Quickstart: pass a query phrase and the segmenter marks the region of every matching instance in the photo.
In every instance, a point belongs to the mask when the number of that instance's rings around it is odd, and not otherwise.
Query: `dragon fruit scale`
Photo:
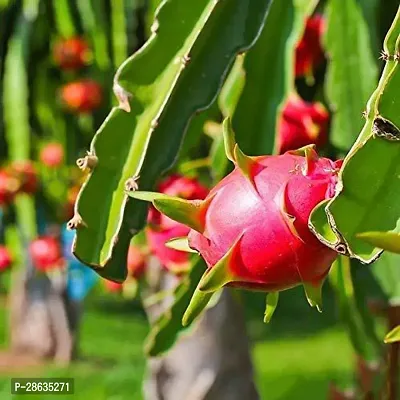
[[[338,254],[320,242],[308,228],[308,219],[315,206],[334,195],[341,163],[319,157],[312,146],[275,156],[250,157],[244,154],[235,142],[230,123],[227,119],[224,123],[225,145],[227,156],[235,165],[235,169],[212,189],[204,200],[184,200],[162,194],[146,192],[134,192],[132,196],[143,200],[152,201],[156,209],[172,219],[189,226],[188,243],[189,248],[197,251],[206,261],[208,268],[199,282],[198,291],[213,292],[226,285],[268,292],[265,320],[269,320],[277,304],[279,291],[303,284],[309,304],[320,309],[322,284]]]

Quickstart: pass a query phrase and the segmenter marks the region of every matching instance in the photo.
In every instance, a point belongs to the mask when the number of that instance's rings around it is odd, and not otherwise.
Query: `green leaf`
[[[327,7],[327,27],[325,39],[325,45],[329,60],[325,89],[326,95],[333,113],[332,123],[330,136],[332,144],[336,146],[341,150],[346,151],[350,148],[358,135],[363,125],[362,112],[369,97],[376,85],[377,77],[376,59],[373,57],[367,23],[364,19],[362,10],[357,0],[329,0]]]
[[[375,247],[358,237],[359,233],[374,231],[391,231],[395,229],[400,215],[400,204],[397,200],[400,196],[400,186],[397,178],[400,174],[400,151],[399,142],[385,139],[373,133],[373,126],[377,127],[378,116],[390,121],[392,125],[400,126],[400,117],[397,111],[400,104],[400,71],[394,57],[397,48],[396,43],[399,37],[400,29],[400,13],[399,11],[385,40],[384,48],[388,58],[377,88],[372,95],[367,105],[366,122],[357,140],[346,157],[340,175],[341,183],[335,196],[328,204],[324,205],[328,218],[317,212],[321,218],[318,222],[309,221],[322,237],[329,229],[323,227],[328,223],[340,242],[346,249],[346,253],[365,263],[369,263],[375,260],[381,253],[381,249]]]
[[[277,122],[280,117],[281,107],[285,100],[294,89],[294,49],[303,31],[305,19],[311,14],[318,0],[272,0],[266,23],[260,37],[254,47],[246,54],[243,66],[245,77],[245,83],[233,117],[233,127],[236,133],[237,141],[241,148],[246,154],[255,155],[269,154],[273,152],[275,136],[277,129]]]
[[[400,325],[399,325],[391,331],[385,336],[384,342],[387,343],[391,343],[400,341]]]
[[[190,323],[184,327],[182,324],[182,318],[188,306],[200,279],[205,270],[205,266],[204,262],[201,258],[196,257],[189,274],[183,277],[181,282],[176,288],[173,293],[174,301],[168,310],[161,315],[151,328],[150,332],[145,343],[145,350],[148,355],[153,357],[158,356],[171,348],[177,339],[179,334],[186,328],[190,327]]]
[[[131,237],[141,229],[145,222],[147,208],[145,204],[133,199],[128,199],[124,191],[125,183],[128,178],[140,175],[139,186],[141,190],[151,190],[159,177],[172,166],[177,157],[182,140],[190,119],[195,112],[209,107],[215,99],[225,77],[237,54],[246,50],[254,43],[264,23],[269,1],[237,0],[217,3],[213,0],[201,0],[194,2],[183,0],[172,0],[164,2],[157,15],[159,33],[154,33],[144,47],[126,61],[118,70],[115,80],[115,88],[123,108],[131,111],[114,108],[95,136],[91,145],[91,152],[96,154],[99,161],[79,193],[76,211],[85,223],[77,229],[73,252],[80,260],[96,269],[101,275],[117,280],[124,280],[127,248]]]

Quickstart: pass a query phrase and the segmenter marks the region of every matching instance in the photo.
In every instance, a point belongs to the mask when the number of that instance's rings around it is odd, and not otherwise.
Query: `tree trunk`
[[[40,358],[53,360],[60,364],[68,364],[71,360],[75,351],[77,325],[79,310],[68,299],[66,293],[66,273],[59,270],[48,274],[36,274],[32,269],[28,268],[17,273],[10,295],[10,335],[12,352],[27,354]]]
[[[148,359],[148,376],[144,386],[145,400],[254,400],[259,399],[253,379],[253,370],[243,314],[240,305],[234,298],[231,292],[225,289],[216,305],[208,309],[191,328],[180,337],[172,349],[163,357]],[[168,290],[176,284],[177,278],[165,273],[161,274],[159,289]],[[172,299],[159,306],[147,309],[150,320],[154,320]]]

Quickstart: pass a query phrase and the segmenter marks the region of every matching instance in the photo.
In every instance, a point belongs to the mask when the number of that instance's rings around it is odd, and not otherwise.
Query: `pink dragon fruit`
[[[321,39],[325,26],[325,21],[323,16],[317,14],[311,17],[307,20],[303,36],[296,47],[295,58],[295,76],[298,77],[304,76],[309,80],[313,80],[313,70],[323,62],[324,58],[324,54],[321,43]]]
[[[190,230],[190,228],[183,224],[175,221],[152,207],[149,212],[148,220],[149,225],[146,229],[146,236],[150,249],[156,256],[164,267],[169,270],[178,273],[187,269],[189,261],[188,253],[170,248],[165,245],[169,240],[178,237],[187,236]],[[179,196],[187,200],[198,199],[203,199],[207,196],[208,190],[197,181],[197,180],[175,174],[170,176],[160,183],[159,188],[160,192],[170,196]]]
[[[318,147],[322,146],[327,142],[328,134],[328,130],[329,114],[325,107],[320,103],[310,103],[303,100],[298,96],[291,96],[288,100],[284,107],[278,130],[277,147],[278,154],[281,154],[289,150],[293,150],[310,144],[314,144]]]
[[[135,279],[140,279],[143,275],[145,271],[147,262],[146,258],[146,254],[144,250],[140,247],[136,245],[131,245],[128,250],[127,263],[128,274]]]
[[[312,146],[277,156],[250,157],[243,154],[235,142],[230,123],[225,121],[225,145],[228,158],[235,163],[235,170],[214,187],[205,199],[188,201],[168,196],[146,192],[136,192],[132,196],[145,200],[151,200],[156,208],[173,219],[191,227],[188,237],[188,247],[199,252],[209,266],[197,288],[204,292],[213,292],[226,285],[270,292],[267,298],[266,321],[270,318],[277,304],[278,292],[302,284],[310,304],[320,309],[322,284],[338,253],[323,245],[308,228],[309,216],[316,205],[334,195],[341,162],[334,162],[326,158],[319,158]]]
[[[10,252],[6,246],[2,245],[0,245],[0,273],[8,269],[9,269],[12,264],[13,260]]]

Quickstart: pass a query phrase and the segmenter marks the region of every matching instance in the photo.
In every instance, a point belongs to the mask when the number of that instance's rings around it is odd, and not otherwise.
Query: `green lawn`
[[[262,296],[256,295],[246,299],[249,331],[252,340],[257,382],[263,399],[267,400],[290,399],[326,399],[327,384],[332,379],[343,379],[350,375],[352,356],[352,352],[345,334],[339,325],[335,323],[333,306],[329,303],[323,315],[308,307],[300,290],[285,295],[271,324],[266,327],[262,322]],[[36,369],[25,373],[25,376],[51,376],[74,377],[76,381],[74,396],[57,396],[56,399],[103,400],[141,399],[141,386],[145,363],[141,346],[147,331],[147,321],[139,309],[115,297],[93,297],[87,306],[81,334],[81,348],[84,359],[76,363],[66,370],[51,368]],[[12,398],[9,393],[10,383],[9,377],[3,376],[0,380],[0,400]],[[24,400],[41,397],[24,395],[12,397]],[[4,321],[5,315],[3,309],[0,316]],[[5,334],[3,325],[1,335]]]

